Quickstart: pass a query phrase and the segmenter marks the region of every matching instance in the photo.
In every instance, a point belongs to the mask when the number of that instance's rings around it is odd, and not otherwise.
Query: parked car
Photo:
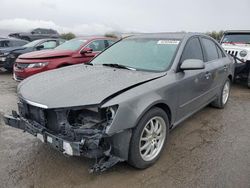
[[[38,28],[31,30],[28,32],[12,33],[8,35],[11,37],[13,37],[25,40],[30,41],[41,39],[52,38],[59,38],[60,36],[56,30],[50,29],[41,28]]]
[[[5,115],[5,124],[26,131],[63,153],[70,156],[82,156],[99,159],[92,169],[94,171],[102,171],[121,161],[126,161],[134,167],[142,169],[149,167],[157,161],[169,137],[169,130],[174,128],[183,121],[202,108],[210,104],[218,108],[224,108],[228,101],[230,90],[230,84],[233,77],[233,61],[223,50],[215,40],[205,35],[193,33],[167,33],[163,34],[146,34],[126,38],[116,43],[93,59],[89,65],[77,65],[38,74],[23,81],[18,88],[19,104],[19,115],[15,110],[11,116]]]
[[[66,41],[62,39],[39,39],[41,40],[36,40],[32,42],[28,43],[23,46],[19,47],[13,47],[2,49],[0,49],[0,67],[3,67],[9,71],[11,71],[13,70],[13,66],[17,57],[22,54],[28,53],[28,52],[44,50],[52,49],[61,44]]]
[[[248,88],[250,88],[250,30],[238,30],[232,31],[225,31],[221,41],[222,48],[223,47],[228,54],[232,55],[235,59],[235,79],[243,80],[243,81],[247,83]]]
[[[19,47],[24,45],[28,43],[28,41],[24,40],[17,39],[13,38],[0,38],[0,50],[4,48],[15,47]]]
[[[76,38],[66,42],[51,51],[41,52],[34,52],[25,54],[19,57],[16,61],[14,68],[14,79],[18,81],[22,80],[28,77],[38,73],[66,66],[82,63],[87,63],[96,55],[115,42],[115,40],[110,38],[102,37],[79,37],[81,38]]]

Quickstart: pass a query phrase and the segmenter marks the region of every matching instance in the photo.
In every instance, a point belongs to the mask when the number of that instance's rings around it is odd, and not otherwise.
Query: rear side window
[[[24,41],[16,41],[12,40],[14,41],[10,41],[10,46],[14,47],[15,46],[22,46],[28,43]]]
[[[0,43],[0,47],[10,47],[10,42],[8,41],[1,41]]]
[[[188,41],[185,47],[181,58],[181,62],[182,62],[187,59],[199,59],[203,61],[203,57],[201,45],[198,38],[194,37],[196,38],[192,38],[189,40]]]
[[[105,44],[104,40],[97,40],[92,42],[86,47],[93,49],[93,51],[103,51],[106,47],[105,48]]]
[[[112,40],[107,40],[108,44],[109,47],[111,45],[116,42]]]
[[[206,60],[208,61],[212,61],[219,58],[217,50],[217,46],[212,40],[204,38],[202,38],[202,42],[206,56]]]
[[[9,44],[10,47],[18,46],[18,45],[17,41],[10,41]]]
[[[221,58],[225,57],[225,55],[220,48],[216,45],[216,46],[218,53],[219,58]]]
[[[0,41],[0,47],[5,47],[4,44],[5,46],[4,42],[5,41]]]
[[[44,46],[44,49],[52,49],[56,47],[57,46],[56,41],[48,41],[41,44]]]

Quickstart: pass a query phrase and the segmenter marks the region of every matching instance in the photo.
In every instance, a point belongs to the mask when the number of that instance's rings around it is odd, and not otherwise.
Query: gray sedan
[[[69,156],[83,156],[97,159],[91,171],[103,171],[121,161],[126,161],[131,165],[137,168],[144,169],[155,163],[160,156],[169,135],[169,131],[200,109],[210,104],[218,108],[224,108],[228,101],[230,90],[230,84],[233,78],[233,61],[224,51],[216,41],[205,35],[193,33],[167,33],[163,34],[147,34],[125,38],[110,47],[99,55],[87,65],[80,65],[72,66],[39,74],[22,81],[18,88],[19,104],[19,114],[14,111],[11,116],[5,115],[5,124],[21,129],[37,137],[43,142],[49,144],[57,150]]]

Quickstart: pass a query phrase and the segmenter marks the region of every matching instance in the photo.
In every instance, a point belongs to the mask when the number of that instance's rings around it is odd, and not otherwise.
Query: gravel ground
[[[160,159],[155,165],[148,169],[144,170],[136,170],[125,163],[120,163],[105,173],[98,175],[89,174],[88,169],[93,162],[84,158],[66,157],[34,138],[28,134],[16,129],[5,126],[2,120],[3,113],[10,113],[12,109],[16,109],[16,82],[11,79],[11,74],[0,72],[0,183],[0,187],[27,187],[31,188],[35,187],[100,187],[104,188],[121,187],[185,187],[205,187],[250,188],[250,91],[244,86],[234,84],[229,102],[224,110],[220,110],[209,107],[207,107],[184,122],[171,132],[169,142]]]

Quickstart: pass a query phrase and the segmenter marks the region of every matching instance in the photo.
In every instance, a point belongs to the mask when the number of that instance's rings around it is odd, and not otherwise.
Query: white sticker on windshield
[[[162,45],[171,44],[177,44],[175,45],[179,44],[180,41],[176,40],[160,40],[156,43],[159,44],[164,44]]]

